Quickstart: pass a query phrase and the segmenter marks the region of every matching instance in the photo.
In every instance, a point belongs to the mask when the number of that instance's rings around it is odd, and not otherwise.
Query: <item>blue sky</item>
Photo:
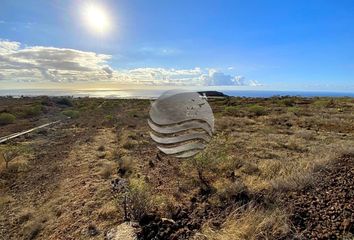
[[[76,78],[72,72],[69,79],[66,74],[68,70],[63,65],[53,64],[53,61],[64,61],[60,57],[56,58],[49,57],[51,64],[38,66],[43,62],[47,62],[48,47],[59,50],[56,56],[62,56],[64,49],[80,51],[80,58],[75,57],[71,64],[91,69],[94,76],[90,81],[100,83],[101,69],[105,68],[108,75],[104,82],[129,82],[145,84],[142,78],[152,78],[146,84],[178,84],[234,85],[279,90],[327,90],[354,91],[354,1],[348,0],[337,1],[333,0],[263,1],[209,1],[126,0],[114,1],[90,1],[106,9],[112,29],[103,36],[92,32],[85,26],[85,22],[80,15],[86,1],[75,0],[29,0],[25,1],[13,0],[2,0],[0,10],[0,36],[7,50],[0,51],[7,59],[22,56],[18,61],[34,63],[30,66],[31,75],[25,76],[24,70],[14,70],[18,64],[3,62],[0,78],[3,86],[25,82],[83,82],[88,76],[86,72]],[[108,56],[98,59],[90,59],[90,67],[84,66],[87,62],[81,52],[85,53],[91,52]],[[7,46],[12,42],[16,42],[18,46],[9,51]],[[38,59],[38,51],[42,53],[44,59]],[[78,69],[74,69],[76,74],[81,74]],[[26,55],[20,52],[27,49]],[[93,61],[98,66],[92,66]]]

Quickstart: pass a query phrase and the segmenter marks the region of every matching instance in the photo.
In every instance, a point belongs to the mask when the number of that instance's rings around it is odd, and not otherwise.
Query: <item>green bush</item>
[[[313,105],[318,108],[322,108],[335,107],[336,105],[336,103],[334,99],[331,99],[325,98],[323,99],[318,99],[313,102]]]
[[[240,106],[226,106],[224,109],[225,114],[228,115],[232,116],[236,116],[240,115],[241,111],[241,110]]]
[[[285,98],[280,101],[282,105],[289,107],[291,107],[295,105],[295,99],[293,98]]]
[[[265,115],[267,113],[267,109],[265,107],[258,105],[254,104],[256,105],[252,105],[248,107],[248,110],[252,113],[257,116]]]
[[[66,110],[62,112],[62,114],[73,119],[75,119],[79,117],[80,115],[81,114],[77,111],[73,110]]]
[[[45,106],[53,106],[53,102],[51,98],[49,97],[43,97],[41,100],[41,104]]]
[[[74,106],[73,105],[72,101],[70,100],[72,99],[66,98],[60,98],[55,101],[57,104],[64,105],[70,107]]]
[[[34,105],[36,106],[32,106],[24,109],[23,114],[24,117],[34,117],[40,115],[42,112],[42,106],[40,105]]]
[[[4,125],[13,123],[16,119],[17,118],[13,115],[9,113],[1,113],[0,116],[0,125]]]

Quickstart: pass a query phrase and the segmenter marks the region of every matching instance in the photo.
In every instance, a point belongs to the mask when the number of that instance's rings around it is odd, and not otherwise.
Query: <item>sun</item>
[[[82,14],[83,16],[83,20],[85,24],[92,33],[103,35],[107,34],[111,29],[111,20],[109,15],[105,8],[103,6],[93,3],[89,3],[85,5],[84,5]]]

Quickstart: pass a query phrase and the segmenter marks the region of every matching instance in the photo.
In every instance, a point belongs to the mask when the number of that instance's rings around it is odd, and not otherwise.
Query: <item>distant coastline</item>
[[[0,89],[0,96],[6,96],[19,97],[24,96],[28,97],[41,96],[68,96],[77,97],[110,98],[147,99],[152,99],[156,98],[162,94],[166,90],[143,90],[139,89],[123,90],[67,90],[45,89],[14,89],[8,90]],[[282,91],[260,90],[225,90],[221,91],[217,91],[229,96],[239,97],[243,97],[266,98],[274,96],[289,96],[312,97],[354,97],[354,92],[309,91]]]

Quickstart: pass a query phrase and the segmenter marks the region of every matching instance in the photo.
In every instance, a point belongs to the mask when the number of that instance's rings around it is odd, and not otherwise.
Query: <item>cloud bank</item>
[[[260,84],[256,81],[245,81],[245,78],[241,76],[232,76],[213,69],[202,69],[197,67],[192,69],[152,68],[120,69],[113,69],[109,64],[112,55],[101,54],[85,51],[81,51],[73,49],[36,46],[26,47],[22,48],[20,43],[6,40],[0,40],[0,81],[21,82],[114,82],[128,84],[135,84],[177,86],[227,86],[231,85],[238,86],[259,86]]]

